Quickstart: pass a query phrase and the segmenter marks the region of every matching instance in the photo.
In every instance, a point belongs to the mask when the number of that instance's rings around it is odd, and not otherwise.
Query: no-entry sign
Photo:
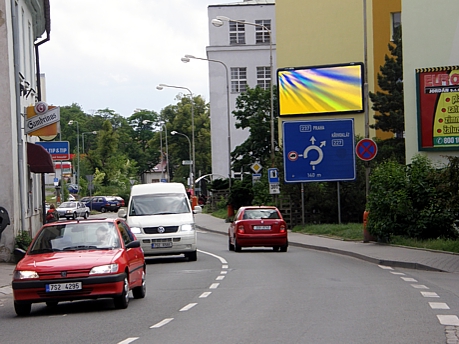
[[[369,161],[373,159],[376,156],[377,152],[377,147],[376,143],[372,139],[366,138],[364,138],[357,143],[356,148],[356,154],[361,160],[365,161]]]

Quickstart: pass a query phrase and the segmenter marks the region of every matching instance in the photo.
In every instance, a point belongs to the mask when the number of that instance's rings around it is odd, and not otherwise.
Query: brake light
[[[282,233],[286,231],[286,227],[285,224],[281,224],[280,228],[280,232]]]
[[[241,223],[241,225],[238,225],[237,229],[239,233],[244,233],[244,227]]]

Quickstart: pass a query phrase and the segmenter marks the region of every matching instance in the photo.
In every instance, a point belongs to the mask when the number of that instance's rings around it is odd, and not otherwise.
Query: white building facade
[[[249,134],[248,130],[236,129],[235,124],[236,120],[232,113],[235,108],[236,99],[245,89],[246,85],[252,88],[259,85],[266,89],[270,89],[271,81],[275,83],[276,60],[275,47],[275,0],[247,0],[240,2],[218,5],[212,5],[208,6],[209,28],[209,45],[206,49],[207,59],[215,61],[209,63],[210,114],[211,122],[212,173],[217,177],[227,178],[230,174],[229,153],[228,144],[231,144],[231,151],[246,140]],[[212,20],[222,16],[234,20],[258,25],[253,25],[224,20],[221,26],[217,27],[212,24]],[[230,128],[228,132],[228,106],[230,114],[229,119]],[[272,71],[270,67],[270,56],[272,56]],[[263,26],[270,30],[270,34],[262,27]],[[232,171],[233,174],[241,171]]]
[[[31,144],[38,138],[25,135],[24,130],[26,115],[26,107],[34,104],[39,98],[40,88],[37,84],[36,52],[40,44],[49,39],[49,0],[0,0],[0,120],[2,124],[0,128],[0,206],[6,210],[9,216],[10,223],[0,235],[0,261],[9,261],[14,247],[14,237],[21,231],[26,231],[33,235],[40,227],[43,222],[42,174],[33,172],[38,167],[29,165],[28,156],[36,146]],[[40,38],[46,31],[47,35],[45,39]],[[1,219],[5,225],[5,218]]]

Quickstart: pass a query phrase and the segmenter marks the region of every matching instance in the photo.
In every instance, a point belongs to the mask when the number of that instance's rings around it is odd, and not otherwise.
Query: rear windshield
[[[243,219],[280,219],[279,215],[277,211],[273,209],[246,209],[243,215]]]
[[[190,213],[190,208],[188,199],[185,194],[178,193],[180,194],[154,194],[134,196],[132,198],[129,211],[129,216],[143,216],[152,215],[175,214]]]

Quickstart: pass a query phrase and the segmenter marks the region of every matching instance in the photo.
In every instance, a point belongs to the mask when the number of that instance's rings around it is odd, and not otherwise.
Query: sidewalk
[[[363,243],[363,241],[345,241],[304,234],[289,232],[289,242],[290,246],[295,246],[350,256],[373,263],[386,266],[454,273],[459,273],[459,255],[447,253],[380,244],[371,242],[369,243]],[[202,230],[218,233],[226,236],[229,224],[222,220],[206,214],[196,214],[195,216],[197,227]],[[0,296],[7,295],[12,293],[11,282],[13,271],[15,264],[0,262]]]
[[[380,244],[372,242],[368,243],[363,243],[363,228],[362,231],[362,241],[346,241],[322,237],[291,232],[288,235],[290,246],[296,246],[339,254],[350,256],[380,265],[442,272],[459,273],[459,255],[455,254],[412,248]],[[220,233],[226,235],[229,224],[222,220],[206,214],[196,214],[195,217],[198,228],[212,232]]]

